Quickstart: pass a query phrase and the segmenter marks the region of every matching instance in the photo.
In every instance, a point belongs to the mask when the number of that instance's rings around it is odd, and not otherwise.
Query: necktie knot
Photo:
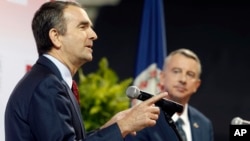
[[[80,103],[79,92],[78,87],[76,81],[73,80],[72,83],[73,81],[72,86],[72,91],[79,105]]]
[[[176,124],[176,126],[180,136],[181,136],[182,140],[183,141],[187,141],[186,135],[184,130],[183,129],[182,124],[183,126],[184,122],[181,118],[178,118],[178,119],[175,124]]]
[[[176,125],[179,127],[183,127],[181,126],[185,123],[184,122],[181,118],[178,118],[177,122],[176,120]]]

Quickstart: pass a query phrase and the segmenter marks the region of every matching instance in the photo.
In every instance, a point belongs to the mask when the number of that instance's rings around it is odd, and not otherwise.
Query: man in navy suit
[[[161,72],[160,81],[161,85],[163,86],[163,90],[169,92],[169,99],[170,99],[184,105],[184,109],[182,113],[175,113],[172,117],[173,120],[176,121],[180,118],[184,121],[182,127],[184,131],[187,141],[214,141],[213,132],[213,127],[211,121],[203,114],[195,108],[188,104],[189,101],[192,95],[195,94],[201,83],[200,77],[202,70],[200,59],[198,57],[194,52],[188,49],[179,49],[170,53],[166,59],[163,67],[163,71]]]
[[[191,97],[197,90],[201,82],[200,77],[202,70],[200,61],[196,54],[192,51],[188,49],[179,49],[170,53],[166,58],[164,64],[163,69],[160,75],[160,84],[162,85],[163,91],[168,91],[168,98],[181,104],[184,106],[184,110],[180,113],[176,113],[172,115],[164,116],[162,109],[160,116],[157,121],[156,125],[151,127],[146,128],[138,132],[136,136],[131,136],[129,135],[126,139],[126,141],[174,141],[178,140],[189,141],[214,141],[213,128],[211,121],[203,114],[195,108],[188,104]],[[181,118],[183,122],[180,128],[184,129],[184,136],[177,130],[177,126],[173,126],[169,123],[178,121],[177,120]],[[167,116],[171,116],[169,121]]]
[[[5,115],[5,135],[6,141],[73,141],[77,140],[96,141],[122,141],[127,134],[134,134],[138,131],[146,127],[155,125],[160,113],[159,107],[154,106],[154,103],[168,94],[163,93],[144,102],[139,105],[124,111],[119,112],[104,125],[94,132],[88,135],[85,131],[83,122],[81,116],[79,105],[76,98],[71,90],[73,77],[79,68],[84,64],[92,60],[93,45],[93,41],[97,39],[97,35],[92,28],[92,24],[86,12],[81,6],[74,2],[52,1],[54,2],[47,2],[41,6],[35,14],[32,23],[32,28],[36,43],[39,56],[37,61],[32,68],[18,83],[12,93],[7,104]]]

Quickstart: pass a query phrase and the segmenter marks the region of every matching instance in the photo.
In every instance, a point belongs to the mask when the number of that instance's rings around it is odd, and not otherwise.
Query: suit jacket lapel
[[[193,113],[192,109],[189,107],[188,108],[188,112],[190,123],[191,130],[192,134],[192,140],[195,141],[201,141],[202,139],[198,137],[202,137],[199,135],[201,134],[201,130],[200,123],[199,121]]]
[[[73,105],[74,109],[77,114],[78,119],[74,119],[74,120],[78,120],[81,125],[80,124],[81,128],[79,129],[77,129],[81,131],[83,138],[85,138],[85,130],[83,126],[82,118],[79,105],[76,100],[73,93],[69,87],[68,87],[67,83],[63,80],[61,75],[59,71],[55,65],[47,58],[43,56],[40,56],[37,62],[37,63],[42,65],[45,66],[54,74],[59,78],[67,91],[67,95],[68,94]]]
[[[85,137],[85,133],[86,133],[84,128],[83,125],[81,113],[79,104],[78,103],[76,100],[76,99],[73,93],[64,80],[62,80],[62,82],[66,88],[68,92],[68,94],[72,103],[73,103],[75,111],[76,111],[78,119],[81,124],[81,129],[80,129],[82,133],[84,139]]]

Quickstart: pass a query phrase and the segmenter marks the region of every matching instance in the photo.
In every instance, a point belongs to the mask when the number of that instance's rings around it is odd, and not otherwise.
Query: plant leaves
[[[133,79],[131,78],[126,79],[119,82],[119,78],[115,72],[108,66],[108,61],[104,56],[100,61],[98,70],[87,75],[85,75],[81,68],[78,72],[79,76],[79,84],[80,101],[81,105],[80,105],[83,118],[86,130],[89,131],[96,129],[103,125],[106,122],[114,115],[120,111],[129,108],[129,100],[125,93],[127,87],[132,83]]]

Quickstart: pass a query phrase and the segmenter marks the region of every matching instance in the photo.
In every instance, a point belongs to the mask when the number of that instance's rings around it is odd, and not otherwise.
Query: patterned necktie
[[[182,127],[182,126],[184,123],[182,119],[180,118],[178,118],[178,119],[175,123],[180,136],[181,136],[182,140],[183,141],[187,141],[186,135]]]
[[[72,85],[72,89],[73,93],[77,100],[78,104],[80,104],[79,94],[78,87],[76,81],[73,80],[72,83],[73,81]]]

